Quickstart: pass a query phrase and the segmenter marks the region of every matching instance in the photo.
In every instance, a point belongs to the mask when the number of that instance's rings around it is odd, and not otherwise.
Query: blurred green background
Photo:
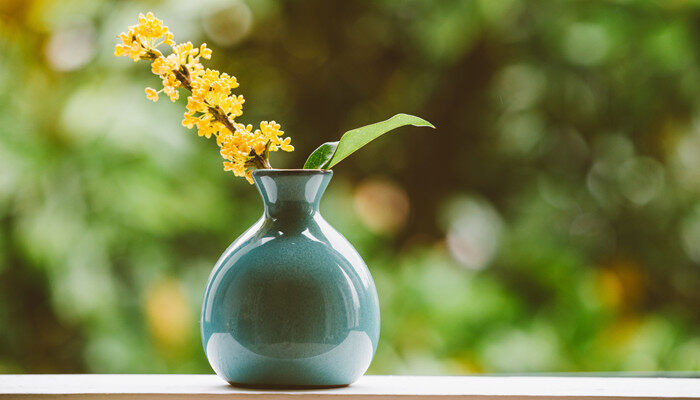
[[[169,25],[177,41],[208,42],[215,55],[207,65],[237,76],[247,100],[242,122],[276,119],[293,139],[295,153],[272,155],[277,168],[298,168],[319,143],[337,139],[343,131],[407,111],[436,123],[436,132],[411,128],[386,136],[340,164],[322,205],[324,216],[358,248],[376,279],[382,310],[381,341],[370,374],[451,374],[497,372],[700,370],[700,40],[700,1],[410,0],[212,0],[190,1],[0,0],[0,372],[210,373],[197,333],[199,310],[205,281],[221,251],[260,216],[262,207],[255,188],[223,171],[216,145],[179,125],[185,102],[149,102],[143,87],[159,85],[146,64],[112,56],[117,34],[136,22],[137,13],[152,10]]]

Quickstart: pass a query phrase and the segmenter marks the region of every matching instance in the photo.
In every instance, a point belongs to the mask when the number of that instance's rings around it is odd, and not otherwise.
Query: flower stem
[[[265,169],[272,169],[272,167],[270,164],[268,159],[264,157],[259,156],[262,162],[262,168]]]

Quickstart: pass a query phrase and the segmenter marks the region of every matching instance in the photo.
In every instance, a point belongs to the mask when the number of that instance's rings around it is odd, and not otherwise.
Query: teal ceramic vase
[[[201,318],[201,334],[206,355],[215,372],[232,385],[255,387],[331,387],[348,385],[362,376],[369,366],[377,347],[379,332],[379,311],[377,294],[373,279],[363,260],[353,246],[319,214],[319,202],[332,176],[331,170],[256,170],[251,174],[264,202],[264,214],[257,222],[231,244],[215,265],[205,290]]]

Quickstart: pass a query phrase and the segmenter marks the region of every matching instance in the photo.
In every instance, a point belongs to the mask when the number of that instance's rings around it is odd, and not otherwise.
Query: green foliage
[[[216,53],[210,67],[236,74],[247,99],[244,123],[275,117],[294,138],[294,153],[272,152],[272,162],[281,168],[297,167],[319,143],[336,141],[343,128],[378,119],[390,110],[405,110],[439,123],[440,134],[387,135],[356,153],[331,182],[322,204],[323,215],[354,244],[374,275],[382,309],[382,331],[371,374],[407,374],[493,372],[700,370],[700,42],[693,40],[700,27],[697,2],[597,2],[457,0],[266,1],[204,2],[207,12],[175,12],[192,6],[183,0],[147,3],[183,37],[206,41]],[[211,373],[199,341],[198,321],[205,282],[218,256],[263,213],[256,190],[221,170],[216,147],[180,125],[185,101],[152,103],[145,98],[142,87],[160,83],[141,65],[112,56],[115,34],[146,9],[141,1],[0,1],[0,372]]]
[[[345,133],[338,142],[327,142],[318,147],[309,157],[304,165],[304,169],[330,169],[351,154],[380,136],[392,130],[403,126],[410,125],[421,127],[428,127],[435,128],[432,124],[419,117],[406,114],[398,114],[384,121],[351,130]]]

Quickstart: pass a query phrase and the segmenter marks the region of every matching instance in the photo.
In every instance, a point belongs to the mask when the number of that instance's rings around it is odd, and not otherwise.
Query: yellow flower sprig
[[[176,44],[173,35],[162,21],[149,12],[145,15],[140,14],[137,25],[131,26],[127,32],[117,35],[121,42],[115,47],[115,56],[127,56],[136,62],[142,59],[151,61],[151,71],[162,79],[163,88],[159,90],[148,87],[145,90],[147,98],[157,102],[160,93],[165,93],[173,103],[179,98],[179,89],[184,88],[190,92],[182,124],[190,129],[197,127],[198,134],[207,138],[215,137],[221,155],[225,160],[224,169],[246,179],[252,183],[251,172],[257,168],[271,168],[268,153],[279,150],[290,152],[294,150],[289,137],[283,138],[284,132],[275,121],[261,121],[259,129],[253,130],[253,125],[246,125],[236,122],[235,118],[241,116],[244,102],[243,96],[231,93],[239,85],[235,77],[204,67],[199,60],[211,58],[212,52],[205,43],[198,47],[189,42]],[[172,53],[165,57],[156,47],[164,44],[171,47]]]

